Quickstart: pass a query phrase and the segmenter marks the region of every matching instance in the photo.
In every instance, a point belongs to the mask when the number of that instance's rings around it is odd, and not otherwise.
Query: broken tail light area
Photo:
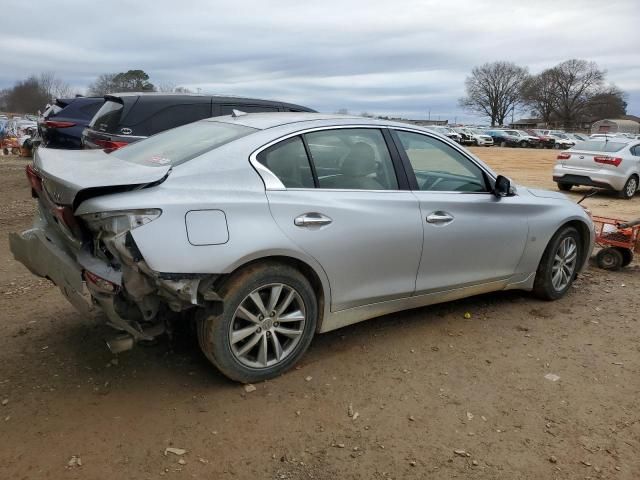
[[[106,153],[110,153],[123,147],[127,146],[128,144],[127,142],[115,141],[110,140],[96,139],[95,144],[102,148]]]
[[[87,270],[83,270],[83,278],[87,284],[90,290],[94,290],[104,294],[113,295],[119,292],[120,287],[116,284],[93,273]]]
[[[595,156],[593,160],[597,163],[609,165],[613,165],[613,166],[617,167],[621,164],[623,159],[619,157],[605,156]]]
[[[144,225],[160,217],[162,210],[158,209],[140,209],[138,210],[103,212],[82,215],[81,217],[86,223],[90,230],[96,233],[108,234],[117,236]]]

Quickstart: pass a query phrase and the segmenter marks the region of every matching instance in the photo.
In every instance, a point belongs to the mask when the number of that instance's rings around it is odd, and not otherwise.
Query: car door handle
[[[320,213],[314,212],[309,212],[311,213],[306,213],[299,216],[294,219],[294,224],[299,227],[318,227],[327,225],[332,223],[332,219],[329,217]]]
[[[426,217],[426,222],[434,224],[445,224],[450,222],[454,220],[453,216],[445,212],[437,211],[430,214]]]

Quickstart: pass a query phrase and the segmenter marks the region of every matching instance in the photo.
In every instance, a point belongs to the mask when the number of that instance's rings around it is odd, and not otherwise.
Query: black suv
[[[206,118],[231,114],[234,109],[248,113],[263,112],[316,112],[306,107],[282,102],[238,97],[192,94],[128,93],[106,95],[104,103],[82,135],[82,144],[84,148],[94,148],[114,150],[157,133]]]
[[[81,137],[83,132],[105,101],[103,97],[77,97],[68,99],[56,99],[54,103],[48,107],[38,120],[38,138],[33,139],[36,144],[41,143],[48,148],[56,148],[77,149],[81,148]]]

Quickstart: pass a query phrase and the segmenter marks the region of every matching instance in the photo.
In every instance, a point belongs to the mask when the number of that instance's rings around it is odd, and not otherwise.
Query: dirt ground
[[[640,269],[637,263],[615,274],[590,267],[565,298],[554,303],[541,302],[522,292],[499,293],[382,317],[317,337],[298,368],[247,393],[242,386],[228,381],[207,364],[188,335],[171,345],[165,341],[151,347],[139,347],[114,358],[102,343],[111,330],[76,313],[54,286],[29,274],[8,252],[7,234],[29,226],[34,204],[28,194],[23,159],[0,156],[0,479],[153,479],[157,478],[236,479],[636,479],[640,478],[640,325],[638,320]],[[554,151],[494,148],[473,149],[498,171],[523,184],[550,188]],[[628,202],[603,193],[586,201],[594,213],[625,217],[640,215],[640,196]],[[164,452],[168,446],[187,450],[182,456]],[[555,382],[544,377],[549,374],[560,376]]]

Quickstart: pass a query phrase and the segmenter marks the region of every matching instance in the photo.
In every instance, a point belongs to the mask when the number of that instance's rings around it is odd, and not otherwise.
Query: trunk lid
[[[38,148],[34,156],[34,168],[42,178],[43,186],[51,200],[59,205],[71,206],[75,210],[80,201],[95,196],[138,188],[163,181],[171,170],[171,166],[165,165],[143,165],[119,159],[101,150],[69,150]]]
[[[599,152],[575,150],[569,150],[562,153],[565,155],[570,155],[570,157],[565,159],[560,159],[561,163],[564,167],[571,168],[578,170],[610,170],[614,171],[618,168],[615,165],[601,162],[596,162],[594,157],[606,157],[615,158],[621,156],[615,152]]]

